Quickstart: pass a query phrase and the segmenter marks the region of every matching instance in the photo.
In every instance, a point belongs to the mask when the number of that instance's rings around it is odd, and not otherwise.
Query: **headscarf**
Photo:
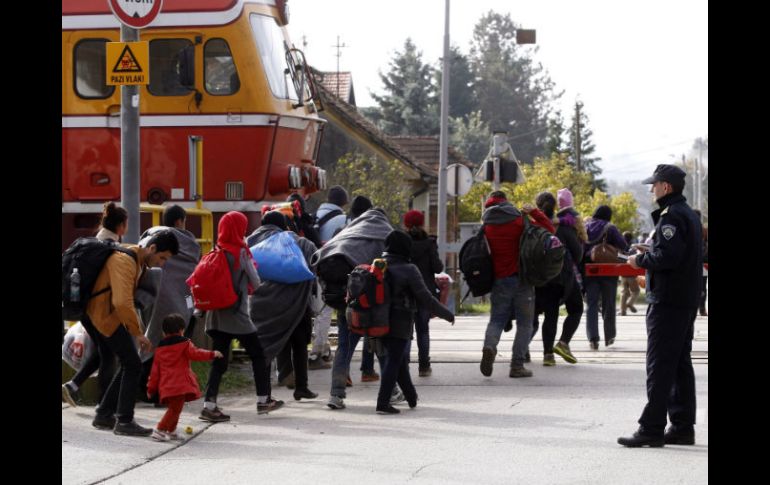
[[[225,214],[219,221],[218,230],[217,245],[227,251],[234,256],[234,269],[238,269],[240,265],[240,255],[242,249],[247,249],[246,253],[250,255],[245,241],[245,237],[248,224],[248,220],[242,212],[232,211]]]

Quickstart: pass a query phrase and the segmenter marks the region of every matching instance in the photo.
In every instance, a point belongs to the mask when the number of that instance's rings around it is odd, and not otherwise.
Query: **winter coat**
[[[556,284],[564,288],[564,295],[568,295],[571,291],[572,285],[576,283],[575,268],[583,260],[583,243],[580,237],[578,228],[582,226],[582,221],[578,213],[573,208],[565,208],[557,213],[557,217],[563,218],[566,214],[570,215],[573,222],[573,225],[560,224],[557,226],[556,235],[567,249],[564,261],[560,275],[555,278],[548,284]]]
[[[432,295],[437,295],[438,289],[435,280],[435,274],[442,272],[444,268],[443,264],[438,255],[438,250],[435,237],[430,236],[423,230],[410,230],[408,233],[412,239],[411,262],[417,266],[427,287]]]
[[[519,265],[519,251],[521,235],[524,228],[524,223],[520,211],[508,202],[490,206],[485,209],[482,216],[482,220],[484,224],[484,232],[490,248],[494,268],[495,278],[504,278],[518,273]],[[545,228],[552,233],[556,232],[553,225],[544,213],[537,208],[529,212],[534,224]]]
[[[322,244],[324,244],[332,238],[337,230],[345,225],[347,221],[347,216],[344,212],[330,219],[320,228],[318,236]],[[338,210],[342,211],[342,208],[334,204],[326,202],[321,204],[316,212],[316,218],[319,220],[325,216],[329,212],[333,210]]]
[[[137,254],[136,262],[130,255],[116,251],[110,256],[96,279],[92,293],[94,294],[108,288],[108,290],[91,298],[87,306],[87,314],[98,331],[103,335],[109,337],[116,331],[119,325],[123,325],[132,336],[138,336],[142,334],[134,304],[134,293],[139,279],[142,273],[142,263],[145,258],[145,249],[135,245],[121,245]]]
[[[433,297],[423,281],[418,268],[404,257],[396,254],[390,254],[386,252],[382,255],[387,260],[386,278],[389,284],[391,305],[390,312],[390,328],[389,337],[408,340],[412,338],[414,328],[413,323],[413,317],[418,303],[422,307],[430,309],[432,313],[449,322],[454,322],[454,315],[449,309]]]
[[[172,335],[161,340],[155,351],[155,356],[147,385],[147,394],[152,395],[159,392],[161,403],[166,403],[169,397],[185,396],[185,401],[193,401],[199,399],[201,394],[196,376],[190,367],[190,361],[209,361],[215,358],[214,352],[197,348],[189,339],[179,335]]]
[[[585,258],[584,263],[590,263],[590,255],[592,248],[602,242],[604,229],[609,224],[607,232],[607,243],[621,251],[624,252],[629,248],[627,243],[616,226],[605,220],[592,218],[588,218],[585,224],[588,238],[588,242],[585,245],[584,250]]]
[[[375,210],[368,210],[351,222],[340,232],[325,244],[312,255],[311,262],[312,267],[316,268],[319,262],[337,254],[343,255],[351,267],[361,264],[368,264],[381,255],[384,250],[384,240],[393,229],[385,215]],[[336,216],[332,221],[337,220]]]
[[[686,203],[685,197],[680,194],[670,194],[657,201],[661,208],[652,213],[655,228],[653,244],[650,250],[636,257],[637,265],[646,269],[646,298],[649,303],[656,304],[664,303],[673,306],[696,309],[699,305],[702,281],[703,262],[702,257],[702,228],[699,218]]]
[[[280,352],[296,328],[301,322],[306,313],[314,280],[310,280],[292,284],[288,284],[265,280],[249,298],[249,315],[256,329],[265,357],[269,361]],[[249,245],[253,246],[281,231],[277,226],[270,224],[262,226],[252,233],[247,239]],[[289,231],[297,243],[308,263],[311,257],[316,250],[316,246],[307,239]]]

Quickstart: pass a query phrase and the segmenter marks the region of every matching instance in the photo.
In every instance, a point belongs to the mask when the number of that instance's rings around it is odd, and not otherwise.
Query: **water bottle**
[[[70,301],[75,302],[80,302],[80,275],[77,268],[74,268],[71,276],[70,297]]]

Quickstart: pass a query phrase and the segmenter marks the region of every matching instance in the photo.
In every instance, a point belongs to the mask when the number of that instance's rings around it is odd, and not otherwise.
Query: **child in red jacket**
[[[174,313],[166,316],[162,323],[164,338],[159,343],[155,351],[154,361],[147,386],[148,398],[160,391],[160,402],[168,406],[166,413],[153,431],[151,437],[157,441],[165,441],[180,439],[175,430],[185,402],[199,399],[201,395],[197,379],[190,367],[190,361],[205,361],[223,357],[219,351],[211,351],[199,349],[187,338],[181,336],[186,324],[182,315]]]

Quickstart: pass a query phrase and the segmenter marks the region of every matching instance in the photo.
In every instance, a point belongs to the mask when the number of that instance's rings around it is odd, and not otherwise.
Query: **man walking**
[[[628,264],[635,268],[646,268],[648,309],[646,320],[648,338],[646,360],[648,401],[639,420],[640,427],[632,436],[618,438],[618,443],[628,447],[658,447],[668,444],[694,445],[695,439],[694,427],[696,412],[695,380],[691,357],[694,326],[701,288],[702,258],[702,228],[698,217],[687,204],[682,192],[685,185],[685,172],[676,166],[660,164],[652,176],[642,182],[652,185],[651,190],[660,208],[652,213],[655,229],[653,244],[649,251],[628,258]],[[672,424],[664,435],[667,412]]]

